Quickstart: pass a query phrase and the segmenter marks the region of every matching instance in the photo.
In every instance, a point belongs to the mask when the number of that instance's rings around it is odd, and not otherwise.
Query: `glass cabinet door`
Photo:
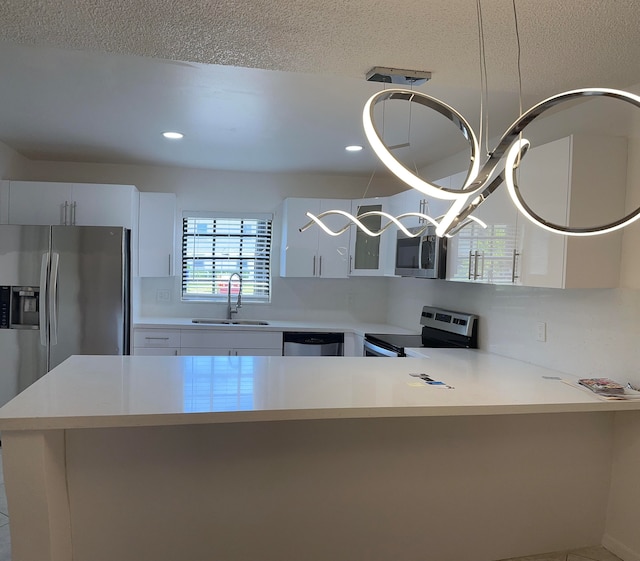
[[[356,232],[352,266],[352,271],[371,270],[378,270],[380,262],[380,237],[370,237],[357,227]],[[370,216],[359,219],[370,231],[377,232],[381,227],[382,221],[380,216]],[[357,207],[357,216],[372,211],[382,211],[382,204],[364,205]]]

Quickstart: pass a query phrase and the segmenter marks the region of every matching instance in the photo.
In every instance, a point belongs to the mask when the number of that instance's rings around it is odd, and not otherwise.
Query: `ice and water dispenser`
[[[40,288],[36,286],[0,286],[0,329],[39,329],[39,304]]]

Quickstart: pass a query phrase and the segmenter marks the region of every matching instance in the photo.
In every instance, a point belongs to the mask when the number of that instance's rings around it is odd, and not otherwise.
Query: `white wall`
[[[0,179],[8,179],[20,176],[22,174],[23,168],[27,165],[28,161],[14,150],[0,141]]]
[[[369,184],[369,178],[343,175],[242,173],[196,169],[149,166],[93,164],[53,162],[31,162],[20,175],[11,178],[26,180],[119,183],[135,184],[141,191],[162,192],[175,192],[177,196],[177,221],[176,243],[179,248],[180,221],[182,210],[199,210],[267,212],[274,214],[274,243],[272,253],[272,303],[267,305],[245,303],[238,316],[243,318],[302,319],[384,322],[387,310],[386,305],[387,284],[385,279],[347,279],[343,280],[279,278],[280,216],[282,199],[289,197],[360,198]],[[146,316],[197,317],[222,317],[226,312],[226,304],[198,303],[184,303],[180,301],[180,278],[141,278],[137,287],[141,298],[134,313]],[[369,187],[367,194],[371,196],[385,194],[397,184],[379,175]],[[157,299],[158,290],[170,290],[170,302]]]

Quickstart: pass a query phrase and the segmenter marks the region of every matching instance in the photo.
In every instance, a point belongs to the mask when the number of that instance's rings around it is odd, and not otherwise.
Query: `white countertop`
[[[399,334],[420,333],[418,325],[414,331],[386,324],[349,321],[279,320],[264,319],[260,321],[267,321],[268,325],[264,326],[248,325],[237,325],[195,324],[191,321],[195,318],[145,317],[139,317],[133,323],[133,327],[137,329],[169,328],[188,329],[261,330],[267,331],[332,332],[351,332],[361,335],[368,333],[395,333]],[[235,317],[240,320],[257,318]],[[205,319],[204,316],[197,319]]]
[[[0,430],[145,426],[286,420],[423,416],[445,416],[626,410],[640,408],[639,401],[603,401],[591,393],[563,382],[560,378],[574,381],[578,378],[481,351],[456,349],[428,349],[429,358],[269,357],[227,357],[72,356],[0,409]],[[430,386],[410,373],[424,373],[453,387],[449,389]]]

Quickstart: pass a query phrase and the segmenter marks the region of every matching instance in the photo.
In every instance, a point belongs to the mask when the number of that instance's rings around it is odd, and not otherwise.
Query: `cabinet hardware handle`
[[[511,283],[515,283],[516,279],[519,279],[519,275],[516,274],[516,267],[517,259],[520,255],[520,253],[518,253],[516,249],[513,250],[512,269],[512,276]]]
[[[70,205],[71,207],[71,225],[76,225],[76,207],[77,203],[75,201]]]
[[[68,208],[69,204],[68,201],[65,201],[64,205],[63,224],[64,225],[69,225],[67,224],[68,220]]]
[[[349,274],[351,274],[353,270],[353,258],[351,255],[349,258]]]
[[[478,265],[479,255],[479,251],[476,251],[475,254],[474,265],[474,269],[473,278],[475,281],[478,277]]]
[[[178,349],[174,350],[174,356],[178,356],[178,350],[176,350]]]
[[[169,253],[168,256],[168,275],[170,276],[172,275],[171,258],[171,253]]]
[[[316,257],[314,254],[313,259],[313,276],[316,276]]]
[[[468,280],[471,280],[472,276],[471,270],[472,256],[472,251],[469,251],[468,270]]]
[[[320,256],[319,259],[319,275],[317,276],[322,276],[322,256]]]
[[[145,340],[169,340],[169,337],[145,337]]]

